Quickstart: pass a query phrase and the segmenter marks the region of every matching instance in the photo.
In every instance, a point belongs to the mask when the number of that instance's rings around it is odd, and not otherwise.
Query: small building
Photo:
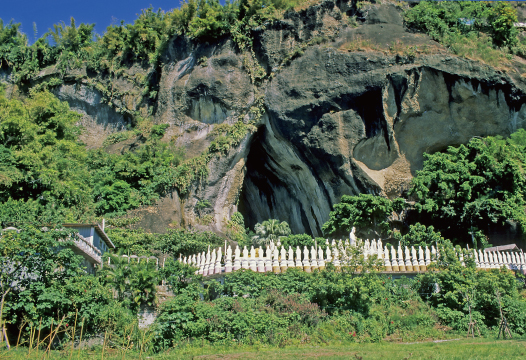
[[[519,251],[523,252],[522,251],[516,244],[506,244],[508,245],[503,245],[486,248],[483,250],[486,252],[495,252],[499,251],[501,252],[508,251],[506,252]]]
[[[88,273],[95,273],[96,269],[102,265],[102,257],[105,252],[115,248],[115,246],[107,235],[104,230],[104,220],[102,225],[96,224],[63,224],[64,227],[78,231],[78,238],[74,240],[74,244],[73,251],[77,254],[83,256],[84,260],[83,265],[85,266]]]

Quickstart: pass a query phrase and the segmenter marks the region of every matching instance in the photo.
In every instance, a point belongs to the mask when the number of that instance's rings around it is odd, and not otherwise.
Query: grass
[[[400,40],[393,41],[391,44],[379,44],[374,40],[369,38],[365,38],[361,35],[354,35],[339,46],[338,50],[345,52],[368,52],[377,51],[382,52],[386,55],[399,55],[410,58],[414,58],[418,55],[426,55],[443,53],[446,51],[439,46],[431,44],[409,45]],[[462,49],[458,49],[459,53]]]
[[[505,69],[511,63],[503,50],[494,48],[490,37],[484,34],[475,34],[473,33],[468,36],[458,35],[454,35],[447,37],[443,41],[452,53],[458,56],[473,60],[478,60],[483,62],[498,69]]]
[[[298,12],[302,10],[304,10],[310,7],[311,6],[315,5],[321,1],[317,0],[300,0],[296,6],[294,6],[294,11]]]
[[[501,49],[494,48],[489,37],[484,34],[470,34],[469,36],[459,35],[448,36],[441,41],[443,45],[447,47],[449,52],[457,56],[468,59],[482,62],[497,69],[503,70],[507,70],[511,64],[511,56]],[[413,46],[409,46],[400,41],[393,42],[388,48],[378,45],[374,41],[357,36],[341,45],[338,50],[343,51],[352,52],[359,51],[363,52],[378,51],[382,51],[387,54],[396,54],[412,58],[418,55],[425,55],[442,52],[437,47],[425,45]]]
[[[365,39],[359,36],[358,36],[353,39],[341,45],[339,49],[342,51],[354,52],[357,51],[376,51],[380,50],[380,47],[369,39]]]
[[[259,346],[244,346],[234,347],[214,346],[190,347],[170,350],[160,354],[147,356],[134,352],[123,353],[112,349],[106,349],[103,355],[101,350],[84,350],[80,352],[60,351],[53,351],[45,358],[50,359],[146,359],[261,359],[344,359],[356,359],[360,360],[375,359],[436,359],[522,359],[526,358],[526,340],[522,339],[510,340],[496,340],[492,338],[479,338],[475,339],[464,339],[440,342],[402,343],[391,343],[387,342],[379,343],[318,346],[311,346],[289,347],[281,349],[275,347]],[[27,350],[16,349],[11,351],[0,350],[0,358],[6,360],[44,359],[44,353],[34,351],[28,356]]]

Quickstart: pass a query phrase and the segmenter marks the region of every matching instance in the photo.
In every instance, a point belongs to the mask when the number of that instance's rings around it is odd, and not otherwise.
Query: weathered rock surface
[[[408,45],[438,45],[424,35],[405,32],[400,14],[394,6],[371,6],[360,11],[349,5],[327,0],[308,9],[286,15],[284,19],[255,30],[255,56],[269,76],[256,85],[252,82],[245,53],[240,53],[231,39],[224,39],[215,44],[199,44],[182,37],[174,38],[164,56],[155,115],[156,121],[170,124],[165,137],[186,148],[187,157],[197,156],[206,149],[212,140],[210,133],[217,124],[251,120],[250,109],[262,101],[263,116],[256,118],[257,131],[248,134],[238,147],[210,162],[208,179],[193,185],[187,194],[170,193],[155,206],[139,210],[144,217],[140,225],[154,231],[161,231],[170,226],[189,226],[225,232],[225,223],[236,210],[242,212],[247,226],[272,218],[288,221],[293,232],[321,235],[321,228],[333,206],[345,194],[371,193],[396,196],[404,192],[415,173],[422,165],[424,152],[433,152],[469,141],[474,136],[507,135],[520,128],[526,128],[525,86],[519,76],[512,76],[477,62],[448,55],[444,49],[428,55],[409,57],[390,53],[384,48],[399,37]],[[56,90],[57,95],[86,116],[85,127],[96,133],[122,128],[127,120],[100,101],[96,91],[80,86],[64,85]],[[344,45],[357,39],[378,39],[378,49],[364,52],[347,52]],[[193,208],[199,200],[211,202],[206,224]],[[358,14],[363,24],[355,29],[348,28],[347,16]],[[313,41],[322,37],[326,42]]]
[[[129,122],[124,117],[122,114],[117,113],[115,109],[102,101],[102,94],[97,90],[89,87],[83,84],[64,84],[53,90],[53,93],[60,99],[68,102],[71,109],[78,112],[82,115],[79,125],[83,126],[85,130],[79,139],[91,147],[100,147],[107,136],[114,132],[124,130]]]
[[[508,77],[484,66],[462,59],[434,55],[420,58],[412,63],[405,63],[395,56],[371,53],[343,53],[331,47],[312,47],[273,78],[265,87],[265,114],[256,133],[249,136],[248,145],[243,144],[230,155],[213,163],[210,181],[202,187],[201,196],[213,203],[216,229],[221,230],[221,224],[237,207],[243,213],[248,227],[269,218],[277,218],[288,222],[295,233],[307,232],[318,235],[332,208],[342,195],[366,192],[395,196],[406,190],[413,175],[422,165],[424,152],[432,152],[469,141],[470,137],[501,134],[505,136],[526,125],[524,94]]]
[[[266,103],[269,115],[269,123],[261,136],[267,162],[259,161],[271,169],[265,176],[267,187],[246,185],[249,224],[264,220],[269,215],[290,221],[292,230],[320,234],[320,225],[325,221],[332,206],[343,194],[378,193],[390,196],[398,195],[406,189],[412,176],[422,165],[424,152],[432,152],[469,141],[472,136],[505,135],[526,126],[526,117],[523,92],[516,88],[506,76],[464,60],[431,55],[409,64],[399,63],[395,57],[373,54],[346,54],[330,48],[312,48],[274,78],[267,88]],[[261,171],[251,171],[249,153],[247,178],[260,177]],[[291,207],[285,211],[271,201],[274,197]],[[278,148],[288,148],[287,152],[276,153]],[[299,179],[292,174],[302,173]],[[283,194],[283,187],[289,191]]]

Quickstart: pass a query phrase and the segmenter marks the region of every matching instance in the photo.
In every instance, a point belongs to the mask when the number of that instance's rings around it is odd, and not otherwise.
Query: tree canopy
[[[526,223],[524,191],[525,179],[524,168],[525,160],[526,130],[520,129],[507,140],[500,137],[474,138],[467,144],[456,147],[449,147],[447,151],[427,154],[422,170],[418,172],[413,180],[410,195],[418,199],[415,208],[426,216],[435,227],[446,232],[449,238],[467,239],[477,230],[487,231],[490,224],[503,225],[506,220],[515,221],[523,232],[526,228]]]
[[[329,219],[322,227],[325,235],[348,235],[354,226],[360,232],[372,232],[371,236],[385,238],[391,228],[390,218],[400,212],[405,208],[405,200],[401,198],[391,200],[381,196],[376,196],[369,194],[361,194],[357,196],[342,195],[340,203],[334,205],[334,210],[330,212]]]
[[[178,166],[182,158],[182,152],[172,145],[159,142],[165,127],[154,126],[140,135],[143,140],[135,150],[119,154],[109,154],[103,149],[89,150],[78,139],[81,129],[77,124],[80,118],[79,114],[70,110],[68,104],[60,101],[48,91],[35,92],[25,100],[7,99],[0,87],[0,204],[0,223],[46,223],[55,215],[66,221],[92,221],[96,216],[118,214],[155,200],[168,188],[175,186]]]
[[[255,224],[255,229],[256,235],[252,239],[254,245],[268,245],[272,240],[276,243],[281,237],[286,236],[291,234],[290,228],[287,222],[283,221],[281,222],[276,219],[271,219]]]
[[[444,40],[449,36],[457,34],[467,34],[471,32],[484,32],[489,33],[492,37],[494,44],[498,46],[512,46],[516,44],[518,31],[513,24],[517,22],[517,10],[506,2],[470,2],[444,1],[440,2],[428,1],[421,1],[405,13],[405,21],[407,25],[413,28],[427,33],[436,40]]]
[[[26,81],[46,66],[55,65],[64,72],[73,67],[77,67],[85,61],[90,69],[97,72],[112,71],[121,66],[135,62],[155,67],[159,65],[160,58],[170,39],[176,35],[185,35],[198,40],[207,41],[231,34],[246,46],[250,28],[257,26],[268,20],[277,18],[285,11],[302,2],[302,0],[256,0],[228,1],[222,6],[218,0],[186,0],[177,8],[167,12],[160,10],[156,11],[151,7],[142,11],[133,23],[113,25],[109,26],[101,37],[93,32],[94,24],[77,24],[72,16],[69,26],[63,22],[56,24],[32,45],[28,44],[27,36],[20,32],[20,23],[11,23],[4,25],[0,18],[0,67],[11,69],[18,81]]]

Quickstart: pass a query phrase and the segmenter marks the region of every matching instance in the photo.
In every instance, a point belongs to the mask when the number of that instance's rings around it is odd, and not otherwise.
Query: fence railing
[[[75,247],[91,258],[98,264],[102,264],[102,253],[100,250],[90,243],[91,242],[80,235],[79,235],[75,237],[73,242]]]
[[[363,242],[353,239],[344,242],[341,240],[328,242],[323,246],[299,247],[286,249],[271,242],[265,249],[251,247],[249,251],[246,246],[241,250],[238,245],[233,252],[231,246],[226,247],[224,258],[222,248],[213,249],[186,257],[179,256],[180,262],[200,268],[196,273],[206,276],[232,272],[242,269],[249,269],[256,272],[270,272],[277,273],[284,272],[289,268],[297,268],[309,273],[316,269],[324,269],[329,262],[338,268],[348,266],[354,263],[349,254],[360,255],[365,259],[374,256],[384,264],[383,272],[400,272],[404,273],[425,272],[430,264],[439,258],[440,254],[435,246],[427,247],[402,246],[394,247],[384,246],[381,240],[377,240]],[[466,248],[455,252],[460,263],[465,266],[465,260],[469,257],[473,259],[478,269],[489,269],[505,267],[511,270],[526,273],[526,257],[522,251],[506,252],[495,251],[489,252]],[[351,247],[355,247],[354,251],[350,251]]]

